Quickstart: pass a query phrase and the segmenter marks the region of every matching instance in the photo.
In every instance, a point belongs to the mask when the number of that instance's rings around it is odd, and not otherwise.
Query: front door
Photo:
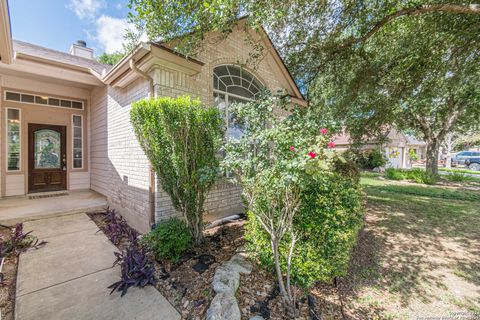
[[[36,192],[66,190],[66,126],[59,126],[39,124],[29,124],[29,132],[28,136],[29,142],[29,192]]]

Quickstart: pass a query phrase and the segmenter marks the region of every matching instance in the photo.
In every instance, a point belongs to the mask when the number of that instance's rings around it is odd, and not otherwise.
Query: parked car
[[[480,156],[478,157],[467,158],[465,161],[465,165],[468,166],[469,169],[475,171],[480,171]]]
[[[452,166],[465,165],[465,160],[468,158],[476,157],[480,157],[480,152],[470,151],[462,151],[453,156],[452,159],[451,164]]]

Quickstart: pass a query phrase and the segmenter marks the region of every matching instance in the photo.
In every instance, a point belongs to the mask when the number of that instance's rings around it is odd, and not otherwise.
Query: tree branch
[[[468,14],[480,15],[480,5],[476,4],[465,5],[447,4],[433,4],[431,5],[421,5],[409,8],[404,8],[386,16],[379,21],[364,35],[360,37],[352,37],[348,39],[341,45],[339,49],[344,49],[358,43],[364,42],[374,35],[376,33],[383,27],[391,21],[403,16],[410,16],[431,13],[445,13]]]

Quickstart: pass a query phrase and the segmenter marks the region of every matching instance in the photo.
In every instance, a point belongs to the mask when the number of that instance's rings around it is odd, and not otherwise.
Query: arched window
[[[257,99],[262,90],[263,86],[258,79],[246,70],[234,65],[223,65],[216,67],[213,71],[213,83],[215,103],[221,111],[225,113],[225,117],[227,124],[227,136],[231,138],[237,139],[241,137],[244,125],[243,123],[240,123],[233,112],[229,112],[228,106],[233,103],[238,103],[251,101]]]

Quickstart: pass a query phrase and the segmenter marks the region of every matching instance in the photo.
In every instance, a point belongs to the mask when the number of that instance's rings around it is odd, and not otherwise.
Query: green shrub
[[[306,191],[302,193],[302,204],[299,211],[294,220],[294,230],[298,237],[292,260],[292,278],[295,283],[307,287],[318,281],[331,282],[334,277],[346,275],[350,254],[357,238],[357,234],[363,223],[362,194],[359,183],[349,177],[337,173],[332,175],[324,175],[318,179],[307,181]],[[261,265],[273,270],[274,262],[269,237],[254,214],[249,213],[245,236],[249,250],[256,256]],[[280,245],[282,269],[286,269],[286,260],[290,238],[287,235]]]
[[[419,183],[430,185],[436,184],[438,180],[438,175],[434,175],[425,171],[425,170],[418,168],[407,170],[398,169],[392,168],[387,168],[385,171],[384,176],[386,179],[393,180],[410,180]]]
[[[142,238],[141,243],[144,246],[153,253],[158,261],[168,260],[174,263],[178,261],[184,252],[185,253],[192,245],[192,236],[190,231],[185,222],[177,218],[172,218],[159,224],[152,230]]]
[[[203,239],[203,224],[204,202],[209,191],[218,176],[219,168],[218,154],[224,134],[224,121],[218,109],[219,108],[203,106],[198,99],[194,100],[187,96],[175,98],[165,97],[138,101],[133,104],[130,112],[131,120],[136,136],[142,148],[149,160],[163,189],[169,196],[175,209],[184,215],[196,243],[201,243]]]
[[[369,150],[349,150],[345,155],[346,158],[351,160],[355,162],[357,166],[361,168],[370,170],[379,167],[384,167],[387,162],[387,158],[381,150],[377,149],[371,149]]]
[[[398,169],[392,168],[387,168],[385,171],[384,176],[386,179],[393,180],[403,180],[405,179],[405,175],[403,171]]]

